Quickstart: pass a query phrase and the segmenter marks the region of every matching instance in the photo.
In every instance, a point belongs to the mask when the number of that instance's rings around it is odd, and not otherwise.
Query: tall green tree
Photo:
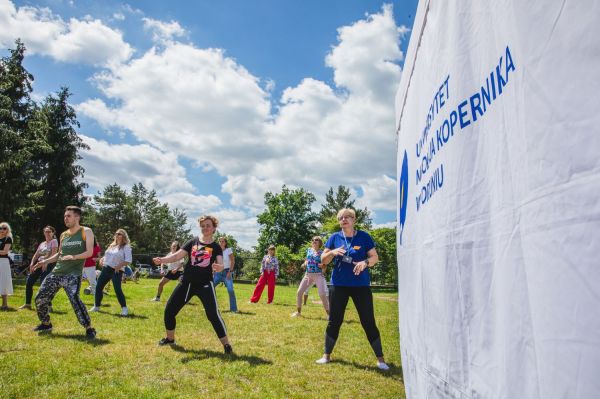
[[[290,189],[283,184],[281,193],[275,194],[268,192],[265,195],[265,210],[257,216],[257,220],[260,226],[260,234],[258,240],[258,252],[261,253],[271,244],[288,246],[292,252],[298,251],[308,238],[316,232],[317,214],[310,209],[316,198],[312,193],[308,192],[301,188],[295,189]]]
[[[396,238],[396,228],[378,228],[370,231],[370,234],[375,242],[377,251],[379,258],[379,262],[371,271],[373,281],[378,283],[393,284],[397,284],[397,262],[396,251],[397,247]]]
[[[371,229],[372,221],[370,217],[370,212],[367,208],[361,209],[356,208],[355,203],[356,200],[351,199],[350,189],[340,184],[335,192],[332,186],[325,195],[325,203],[323,204],[319,213],[319,220],[322,225],[330,227],[333,216],[335,221],[335,217],[340,209],[347,208],[355,210],[356,214],[356,219],[355,223],[365,230]]]

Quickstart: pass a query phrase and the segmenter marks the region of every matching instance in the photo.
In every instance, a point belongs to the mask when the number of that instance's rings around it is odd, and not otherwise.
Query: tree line
[[[63,214],[65,205],[79,205],[85,210],[82,223],[92,228],[101,246],[106,247],[118,227],[128,231],[135,254],[145,254],[137,260],[148,264],[152,255],[166,252],[172,240],[184,242],[192,236],[186,213],[160,202],[154,190],[149,190],[139,182],[127,192],[115,182],[93,196],[85,196],[85,170],[77,163],[81,158],[80,151],[88,148],[76,131],[79,127],[75,111],[68,103],[71,94],[65,86],[36,103],[31,97],[34,76],[23,67],[26,47],[18,40],[7,56],[0,59],[0,219],[8,221],[13,228],[15,250],[31,255],[42,238],[43,226],[52,225],[59,231],[63,229]],[[377,244],[381,262],[372,270],[373,280],[382,283],[396,283],[396,229],[383,228],[373,229],[369,209],[356,207],[349,188],[342,186],[329,188],[320,211],[314,211],[315,195],[301,188],[293,189],[284,185],[279,193],[265,193],[265,210],[257,216],[260,231],[257,246],[251,249],[239,248],[236,238],[218,231],[217,236],[225,235],[237,256],[236,267],[243,277],[252,278],[257,276],[264,250],[271,244],[276,245],[282,266],[281,277],[290,281],[299,281],[303,272],[301,266],[312,235],[321,235],[326,239],[329,234],[340,229],[335,215],[340,208],[353,208],[357,213],[356,227],[369,231]]]

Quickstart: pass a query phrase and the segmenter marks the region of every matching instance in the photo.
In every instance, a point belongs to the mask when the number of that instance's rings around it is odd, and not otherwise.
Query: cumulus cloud
[[[186,34],[177,22],[166,23],[149,19],[144,20],[146,27],[154,32],[158,46],[125,63],[113,64],[95,76],[94,81],[103,96],[77,104],[77,111],[97,121],[108,130],[129,131],[142,144],[134,146],[114,145],[88,138],[92,151],[83,158],[91,182],[101,187],[115,181],[107,178],[120,169],[111,165],[116,161],[132,170],[118,182],[128,185],[140,181],[151,188],[156,188],[171,206],[186,210],[190,218],[209,211],[221,216],[223,231],[233,234],[246,246],[254,245],[258,232],[255,215],[262,210],[265,191],[278,192],[282,184],[304,188],[322,199],[329,187],[342,184],[362,193],[357,203],[372,210],[392,210],[396,208],[395,172],[394,93],[400,79],[402,54],[398,42],[408,29],[395,25],[391,6],[384,6],[380,12],[338,30],[338,41],[324,61],[333,71],[335,86],[307,76],[296,86],[286,88],[279,99],[271,98],[274,82],[257,77],[220,49],[203,49],[173,40]],[[197,196],[177,160],[185,157],[202,170],[213,170],[226,179],[219,190],[231,196],[231,209],[225,208],[216,196]],[[92,169],[102,172],[90,176]]]
[[[185,29],[183,29],[179,23],[175,21],[165,22],[149,18],[143,18],[144,26],[145,29],[151,31],[153,35],[153,41],[159,43],[164,43],[169,41],[176,37],[181,37],[186,34]]]
[[[83,63],[93,65],[105,65],[123,62],[131,57],[133,50],[124,40],[121,32],[106,25],[100,20],[87,17],[81,20],[72,18],[67,22],[63,21],[61,17],[53,14],[50,9],[27,6],[16,8],[13,3],[7,0],[0,0],[0,44],[4,47],[12,46],[15,39],[21,38],[30,53],[49,56],[59,61],[74,63]]]

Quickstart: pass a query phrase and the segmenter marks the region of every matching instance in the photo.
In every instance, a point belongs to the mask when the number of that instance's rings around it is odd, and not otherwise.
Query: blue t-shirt
[[[322,269],[319,265],[321,261],[322,250],[315,251],[313,248],[308,248],[306,257],[307,263],[306,269],[307,273],[322,273]]]
[[[351,257],[354,263],[366,260],[368,251],[375,247],[375,243],[369,234],[363,231],[357,230],[355,237],[345,237],[341,231],[335,233],[330,236],[325,245],[326,248],[331,249],[342,247],[346,249],[346,255]],[[334,256],[333,263],[334,266],[331,277],[331,284],[334,286],[370,286],[370,274],[368,268],[361,272],[358,276],[354,274],[353,269],[355,265],[342,262],[342,256]]]

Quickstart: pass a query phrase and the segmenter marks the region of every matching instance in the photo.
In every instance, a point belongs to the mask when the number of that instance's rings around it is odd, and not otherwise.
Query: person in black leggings
[[[168,263],[172,263],[184,258],[187,254],[188,259],[181,280],[172,293],[167,303],[164,314],[164,320],[167,336],[159,341],[159,345],[171,345],[175,343],[176,316],[186,303],[195,295],[201,300],[207,317],[224,347],[224,352],[228,354],[232,353],[232,348],[229,342],[225,325],[218,308],[213,281],[213,272],[222,271],[224,267],[221,247],[215,242],[213,236],[218,225],[218,220],[212,216],[205,215],[198,219],[201,231],[201,236],[188,241],[183,247],[173,254],[162,258],[157,257],[152,260],[157,265]]]
[[[325,245],[325,249],[320,259],[325,265],[334,262],[331,280],[330,297],[330,314],[325,336],[324,355],[315,362],[323,365],[331,361],[331,355],[337,340],[349,299],[352,298],[368,340],[377,358],[377,368],[388,371],[389,367],[385,362],[381,343],[380,334],[375,322],[372,292],[370,288],[370,276],[368,268],[374,266],[378,261],[378,256],[373,239],[368,233],[354,229],[356,215],[354,209],[341,209],[337,215],[341,230],[331,235]]]

